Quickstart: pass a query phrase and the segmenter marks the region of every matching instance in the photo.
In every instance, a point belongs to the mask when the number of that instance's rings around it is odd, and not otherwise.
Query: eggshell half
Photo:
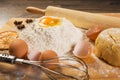
[[[37,61],[39,57],[40,55],[41,57],[41,52],[40,51],[33,50],[29,51],[29,52],[27,56],[29,60]]]
[[[81,58],[86,58],[90,55],[92,51],[92,47],[90,43],[87,41],[81,41],[77,43],[73,51],[73,54],[78,57]]]

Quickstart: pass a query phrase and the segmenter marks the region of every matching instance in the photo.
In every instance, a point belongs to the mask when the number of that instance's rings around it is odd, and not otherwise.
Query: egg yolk
[[[45,28],[49,27],[53,27],[60,24],[60,19],[56,18],[46,17],[42,19],[41,19],[39,23],[40,25],[41,23],[45,25],[44,27],[47,27]]]

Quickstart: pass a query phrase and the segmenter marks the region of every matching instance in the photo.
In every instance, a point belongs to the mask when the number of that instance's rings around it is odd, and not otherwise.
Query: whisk
[[[46,75],[50,80],[67,80],[65,79],[70,80],[88,80],[89,78],[87,66],[83,60],[72,57],[64,56],[60,57],[56,57],[60,60],[59,61],[58,63],[47,63],[55,59],[57,58],[54,58],[47,60],[40,62],[42,61],[33,61],[22,59],[20,59],[14,56],[7,54],[0,54],[0,62],[3,62],[13,64],[25,64],[35,66],[41,69]],[[44,65],[54,66],[58,66],[54,69],[50,69],[44,66]]]

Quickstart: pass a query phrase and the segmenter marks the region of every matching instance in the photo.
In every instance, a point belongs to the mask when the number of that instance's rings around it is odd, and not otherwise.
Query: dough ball
[[[120,66],[120,28],[111,28],[107,29],[101,32],[98,36],[95,42],[95,52],[96,56],[104,60],[110,64],[116,66]]]

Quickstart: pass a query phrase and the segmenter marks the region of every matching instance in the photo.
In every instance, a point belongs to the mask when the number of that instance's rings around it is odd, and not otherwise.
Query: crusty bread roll
[[[95,42],[95,52],[98,57],[104,60],[110,64],[116,66],[120,66],[120,28],[109,28],[111,29],[107,29],[100,33]]]

